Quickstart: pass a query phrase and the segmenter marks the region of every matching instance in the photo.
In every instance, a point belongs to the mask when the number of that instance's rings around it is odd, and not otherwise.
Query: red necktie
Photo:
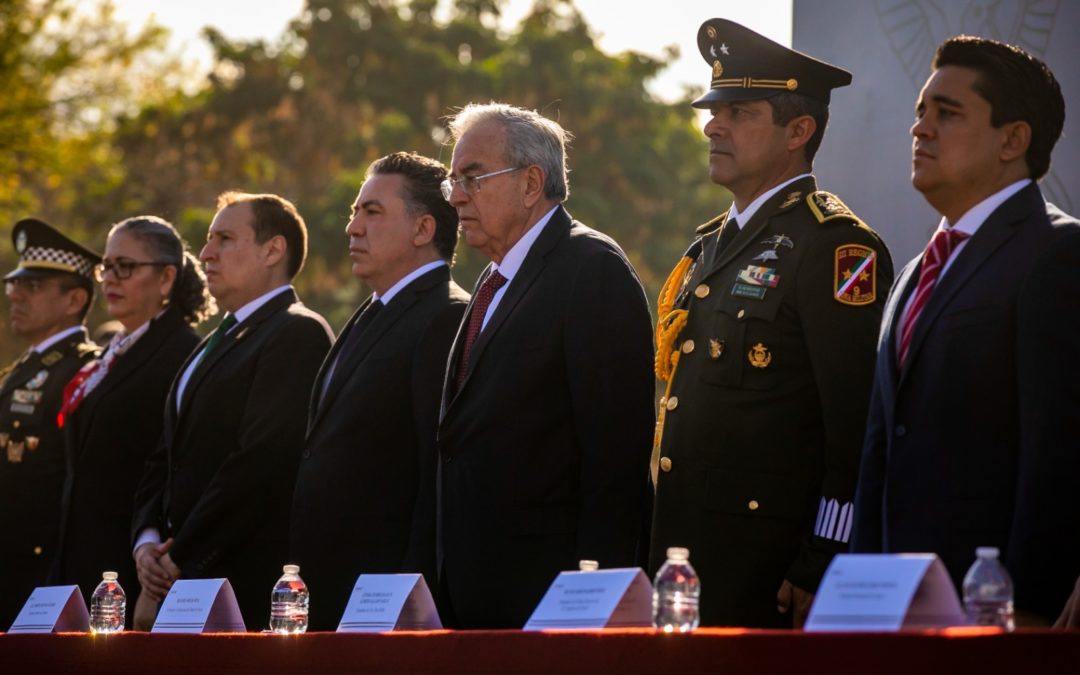
[[[927,303],[942,269],[957,245],[970,235],[951,228],[942,229],[936,231],[923,255],[918,283],[908,312],[902,325],[898,358],[898,364],[902,367],[905,363],[916,323]]]
[[[471,311],[460,363],[456,375],[456,383],[459,390],[465,377],[472,348],[481,330],[484,318],[496,292],[506,283],[507,279],[495,269],[485,280],[478,291]]]

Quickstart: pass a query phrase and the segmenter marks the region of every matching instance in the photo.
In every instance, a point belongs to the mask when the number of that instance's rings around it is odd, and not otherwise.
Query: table
[[[443,631],[372,634],[315,633],[299,636],[245,634],[177,635],[130,633],[108,636],[81,634],[35,635],[0,635],[0,673],[28,673],[218,673],[261,675],[284,673],[449,673],[525,675],[555,675],[564,673],[677,674],[712,672],[727,675],[782,673],[786,675],[820,674],[1009,673],[1080,673],[1080,631],[1021,630],[1008,635],[995,629],[956,628],[891,634],[819,633],[731,629],[702,629],[694,633],[668,635],[644,628],[595,632]]]

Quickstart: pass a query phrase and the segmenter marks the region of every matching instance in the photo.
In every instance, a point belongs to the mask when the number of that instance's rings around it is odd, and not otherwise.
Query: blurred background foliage
[[[100,251],[110,224],[135,214],[155,214],[174,222],[197,253],[214,212],[215,196],[226,189],[279,193],[297,204],[310,230],[310,256],[296,284],[305,302],[325,315],[337,331],[368,291],[349,274],[344,225],[368,163],[396,150],[411,150],[450,162],[446,116],[469,102],[503,101],[539,110],[572,132],[570,213],[616,239],[634,262],[653,304],[660,285],[692,236],[694,227],[726,208],[730,195],[708,182],[706,145],[688,101],[663,102],[645,87],[670,61],[635,53],[607,54],[599,50],[594,33],[569,0],[537,0],[530,14],[511,31],[497,28],[501,0],[453,0],[448,18],[436,18],[437,0],[312,0],[275,40],[231,41],[210,25],[203,32],[215,55],[210,73],[199,73],[166,50],[166,29],[152,24],[133,30],[118,22],[107,0],[0,0],[0,271],[18,264],[10,244],[10,228],[20,217],[39,216]],[[453,275],[468,290],[486,261],[461,244]],[[6,302],[0,364],[24,350],[6,329]],[[107,318],[99,305],[90,316],[91,328]]]

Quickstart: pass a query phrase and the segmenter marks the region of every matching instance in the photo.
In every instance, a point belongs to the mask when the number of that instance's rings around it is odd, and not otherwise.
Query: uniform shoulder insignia
[[[786,195],[782,203],[777,206],[777,210],[785,210],[797,204],[802,194],[802,191],[792,191]]]
[[[831,220],[838,219],[852,220],[861,223],[860,219],[835,195],[824,191],[816,191],[809,194],[806,199],[808,205],[819,222],[824,223]]]
[[[41,358],[41,362],[45,367],[50,367],[60,361],[63,357],[63,352],[56,350],[52,350],[46,354]]]
[[[697,235],[704,236],[713,232],[720,228],[726,220],[729,211],[726,211],[721,214],[701,225],[697,227],[695,231]]]

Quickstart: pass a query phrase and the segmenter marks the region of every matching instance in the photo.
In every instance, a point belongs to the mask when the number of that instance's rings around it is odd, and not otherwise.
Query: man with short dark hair
[[[133,529],[136,566],[143,589],[135,622],[137,629],[153,618],[146,605],[159,602],[177,578],[228,577],[250,631],[267,626],[270,592],[287,556],[289,507],[304,437],[305,411],[312,383],[334,336],[323,318],[300,303],[290,282],[303,263],[307,228],[292,204],[276,195],[224,194],[201,253],[210,292],[227,314],[214,332],[195,350],[181,370],[167,400],[162,441],[149,459],[137,495]]]
[[[712,70],[712,88],[692,104],[713,114],[703,131],[709,140],[709,177],[733,195],[732,208],[698,229],[699,236],[666,282],[660,298],[656,373],[668,386],[660,402],[653,470],[657,481],[650,566],[654,571],[663,563],[667,547],[686,547],[702,581],[701,618],[703,625],[800,627],[832,555],[847,548],[856,478],[884,289],[892,280],[891,260],[882,240],[835,196],[817,189],[811,164],[825,131],[831,90],[849,84],[850,73],[775,43],[733,22],[712,18],[699,28],[698,47]]]
[[[1080,503],[1076,498],[1076,478],[1080,473],[1080,379],[1080,222],[1047,203],[1036,183],[1049,169],[1051,152],[1064,127],[1064,98],[1048,66],[1017,47],[982,38],[955,37],[938,47],[931,74],[919,96],[913,133],[912,184],[943,217],[926,251],[903,268],[886,304],[857,500],[852,549],[858,552],[936,552],[959,588],[978,546],[997,546],[1014,582],[1018,619],[1049,622],[1059,614],[1080,571]]]
[[[96,346],[89,341],[83,322],[93,298],[92,271],[101,258],[40,220],[24,219],[14,225],[11,238],[20,257],[18,268],[4,276],[12,332],[31,346],[13,365],[0,370],[0,579],[4,579],[4,590],[0,595],[0,630],[6,631],[35,587],[44,585],[55,550],[60,518],[60,501],[66,468],[62,434],[56,424],[65,386],[84,363],[95,355]]]
[[[394,153],[372,163],[352,208],[347,230],[353,274],[374,291],[353,314],[324,362],[312,392],[307,431],[292,508],[290,558],[297,563],[313,597],[308,628],[327,631],[336,629],[359,573],[423,573],[429,586],[435,591],[435,440],[441,389],[447,354],[469,297],[451,278],[450,269],[457,238],[457,215],[439,192],[448,170],[438,161],[412,153]]]
[[[573,220],[562,205],[568,194],[564,128],[533,111],[494,102],[464,107],[449,123],[455,139],[451,177],[443,184],[444,194],[457,211],[466,242],[491,260],[478,283],[449,358],[439,429],[439,570],[450,624],[464,628],[521,628],[559,571],[577,569],[580,559],[596,559],[603,568],[636,565],[646,510],[649,432],[652,424],[651,333],[647,301],[634,269],[614,240]]]

